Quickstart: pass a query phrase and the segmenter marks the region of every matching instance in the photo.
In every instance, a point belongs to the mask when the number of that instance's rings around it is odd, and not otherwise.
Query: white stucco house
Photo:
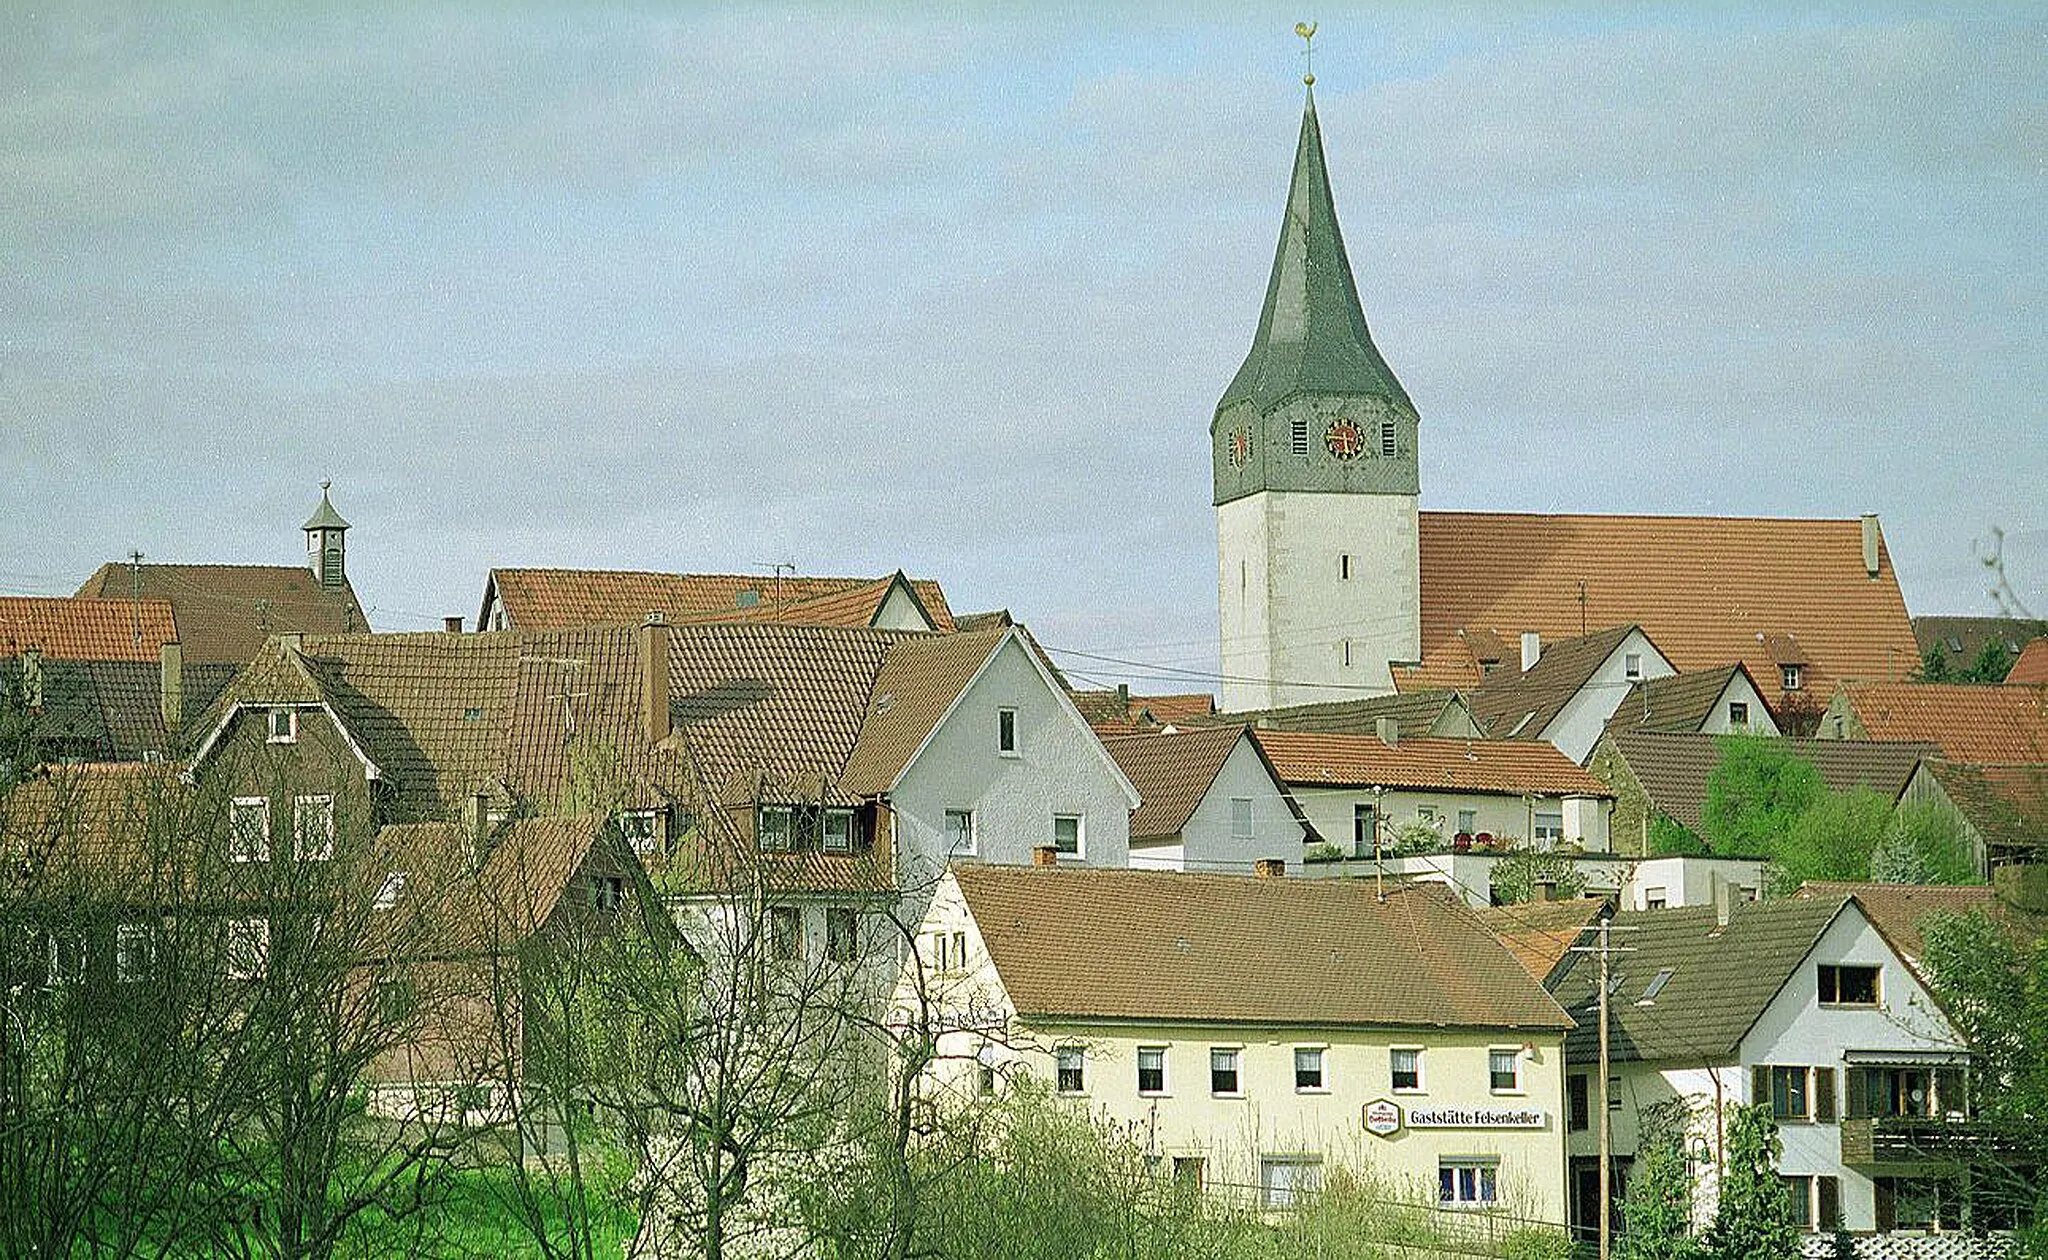
[[[1544,740],[1554,745],[1574,762],[1583,765],[1618,707],[1637,684],[1674,675],[1677,670],[1638,625],[1622,625],[1548,645],[1534,632],[1522,635],[1521,669],[1516,673],[1504,669],[1486,678],[1468,697],[1473,713],[1493,739]]]
[[[1130,866],[1151,869],[1251,873],[1259,860],[1276,858],[1291,867],[1298,864],[1313,833],[1262,748],[1243,725],[1105,736],[1103,744],[1144,801],[1130,820]]]

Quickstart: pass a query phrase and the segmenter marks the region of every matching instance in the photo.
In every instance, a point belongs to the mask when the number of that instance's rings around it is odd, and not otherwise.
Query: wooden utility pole
[[[1611,955],[1634,951],[1630,948],[1612,946],[1610,933],[1615,930],[1609,920],[1603,919],[1597,926],[1599,941],[1597,946],[1580,945],[1572,947],[1572,952],[1594,954],[1598,960],[1597,998],[1598,1008],[1598,1087],[1597,1094],[1599,1155],[1598,1160],[1598,1260],[1609,1260],[1611,1244],[1612,1187],[1612,1157],[1609,1090],[1610,1051],[1609,1045],[1610,1023]],[[1625,927],[1621,931],[1635,930]]]

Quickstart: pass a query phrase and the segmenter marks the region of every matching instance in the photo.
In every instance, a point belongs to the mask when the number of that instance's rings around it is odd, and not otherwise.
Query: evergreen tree
[[[1795,1224],[1790,1198],[1775,1168],[1782,1146],[1768,1103],[1732,1109],[1728,1118],[1726,1162],[1721,1176],[1718,1209],[1708,1236],[1708,1254],[1716,1260],[1784,1260],[1798,1254],[1799,1227]]]

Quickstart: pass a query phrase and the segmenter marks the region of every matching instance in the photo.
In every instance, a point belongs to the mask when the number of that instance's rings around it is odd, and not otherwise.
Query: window
[[[844,906],[828,906],[825,911],[826,941],[826,956],[829,960],[842,962],[854,960],[858,949],[858,913],[854,907]]]
[[[1568,1127],[1571,1132],[1584,1132],[1590,1127],[1590,1112],[1589,1079],[1584,1073],[1570,1075],[1567,1080],[1568,1112]]]
[[[1437,810],[1434,806],[1425,805],[1417,807],[1416,816],[1418,821],[1433,827],[1438,826],[1439,818]]]
[[[936,973],[944,973],[951,970],[950,948],[949,939],[945,932],[937,932],[930,935],[928,952],[930,968]]]
[[[1490,1089],[1494,1092],[1520,1092],[1519,1068],[1520,1050],[1495,1048],[1489,1051],[1489,1075]]]
[[[634,853],[643,856],[660,852],[662,847],[657,810],[629,810],[620,815],[620,827],[622,835]]]
[[[998,708],[997,715],[998,752],[1007,755],[1016,755],[1018,751],[1017,728],[1017,711],[1013,708]]]
[[[116,939],[116,967],[118,981],[125,983],[136,982],[149,978],[154,969],[156,953],[156,930],[152,925],[145,923],[122,923],[117,926]]]
[[[401,1024],[411,1016],[416,1004],[416,992],[410,980],[404,977],[387,977],[376,981],[373,986],[373,1000],[380,1019],[389,1024]]]
[[[1393,421],[1383,421],[1380,427],[1381,456],[1385,458],[1393,458],[1398,454],[1397,447],[1396,429]]]
[[[1304,1197],[1311,1196],[1320,1189],[1322,1178],[1321,1158],[1305,1156],[1264,1157],[1261,1162],[1261,1203],[1264,1208],[1275,1209],[1293,1207]]]
[[[800,959],[803,953],[803,938],[802,917],[800,908],[792,906],[770,906],[770,943],[774,958],[787,960]]]
[[[1880,967],[1856,965],[1823,965],[1818,968],[1819,1001],[1823,1005],[1862,1006],[1877,1006],[1880,1002]]]
[[[1820,1175],[1815,1178],[1817,1194],[1817,1228],[1825,1230],[1839,1230],[1843,1224],[1840,1197],[1840,1182],[1838,1176]]]
[[[1324,1049],[1320,1047],[1297,1047],[1294,1051],[1294,1081],[1296,1090],[1303,1092],[1319,1092],[1326,1090],[1324,1064]]]
[[[1052,821],[1053,847],[1059,855],[1079,857],[1083,855],[1082,817],[1078,815],[1055,814]]]
[[[1563,819],[1561,811],[1547,811],[1539,810],[1533,814],[1533,838],[1539,842],[1555,843],[1561,840],[1563,835]]]
[[[827,852],[851,853],[853,847],[854,817],[853,811],[848,809],[828,809],[824,812],[821,848]]]
[[[1807,1120],[1810,1116],[1809,1093],[1809,1073],[1807,1067],[1791,1066],[1772,1066],[1757,1068],[1759,1074],[1768,1073],[1767,1089],[1773,1116],[1777,1119]]]
[[[757,815],[757,846],[764,851],[789,851],[793,845],[794,818],[792,809],[787,806],[761,806]]]
[[[1212,1048],[1210,1055],[1211,1093],[1222,1095],[1238,1095],[1241,1091],[1239,1064],[1241,1051],[1236,1048]]]
[[[587,887],[587,894],[590,907],[600,913],[615,914],[622,908],[624,900],[624,881],[621,876],[592,876]]]
[[[1922,1068],[1899,1067],[1893,1068],[1850,1066],[1845,1073],[1846,1115],[1851,1119],[1901,1117],[1934,1117],[1948,1113],[1963,1114],[1966,1110],[1961,1069],[1952,1067]]]
[[[977,1059],[976,1086],[978,1096],[989,1097],[995,1095],[997,1083],[997,1067],[992,1057],[992,1050],[985,1045]]]
[[[295,710],[282,707],[268,709],[267,722],[267,743],[287,743],[296,742],[297,737],[296,720],[297,715]]]
[[[952,965],[955,970],[966,970],[968,963],[967,938],[965,931],[954,931],[951,935],[951,955]]]
[[[1836,1093],[1836,1071],[1830,1067],[1815,1067],[1812,1072],[1812,1091],[1813,1117],[1816,1122],[1832,1123],[1837,1120]]]
[[[1249,798],[1231,798],[1231,835],[1234,840],[1250,840],[1254,838],[1254,818],[1253,801]]]
[[[1476,810],[1470,809],[1459,809],[1456,815],[1456,832],[1470,834],[1476,830]]]
[[[1749,722],[1748,705],[1743,702],[1730,702],[1728,706],[1728,723],[1731,727],[1746,728]]]
[[[1309,435],[1309,427],[1307,419],[1297,417],[1290,422],[1290,450],[1293,455],[1304,457],[1310,454]]]
[[[238,797],[233,800],[230,813],[229,860],[236,862],[268,861],[269,856],[269,803],[267,797]]]
[[[1442,1159],[1439,1163],[1439,1202],[1446,1207],[1469,1208],[1490,1207],[1497,1199],[1498,1159]]]
[[[1786,664],[1781,667],[1781,677],[1782,689],[1788,691],[1800,690],[1803,685],[1803,666],[1796,664]]]
[[[333,856],[335,829],[333,797],[327,795],[297,796],[294,801],[294,860],[330,860]]]
[[[407,880],[407,871],[393,871],[388,876],[378,893],[373,904],[375,909],[385,911],[395,908],[403,893]]]
[[[1660,968],[1645,987],[1636,1004],[1643,1006],[1652,1005],[1659,994],[1668,983],[1675,973],[1675,968]]]
[[[1196,1156],[1179,1156],[1172,1159],[1172,1181],[1176,1191],[1187,1194],[1199,1194],[1203,1188],[1205,1167],[1203,1158]]]
[[[1375,806],[1371,804],[1355,804],[1353,810],[1354,856],[1368,856],[1372,853],[1375,842],[1375,823],[1376,817]]]
[[[1642,657],[1640,653],[1625,653],[1624,658],[1624,666],[1625,678],[1630,681],[1637,681],[1642,679]]]
[[[1056,1090],[1062,1094],[1078,1094],[1085,1091],[1085,1050],[1079,1046],[1064,1046],[1055,1049],[1056,1069]]]
[[[1138,1047],[1136,1054],[1137,1090],[1141,1094],[1163,1094],[1165,1090],[1165,1059],[1166,1051],[1164,1047]]]
[[[1348,553],[1340,554],[1339,575],[1341,580],[1348,580],[1351,576],[1351,557]]]
[[[1792,1222],[1800,1231],[1809,1230],[1813,1227],[1812,1178],[1807,1176],[1780,1176],[1780,1180],[1790,1204]]]
[[[46,939],[47,950],[46,984],[52,986],[82,982],[85,976],[87,967],[87,939],[84,933],[75,931],[53,931]]]
[[[226,948],[224,953],[227,975],[233,979],[248,980],[261,978],[265,974],[270,943],[269,922],[262,918],[242,918],[228,921],[227,927]]]
[[[1621,1110],[1622,1102],[1621,1078],[1611,1075],[1608,1079],[1607,1102],[1607,1109],[1612,1112]]]
[[[969,810],[946,810],[944,817],[944,836],[946,851],[949,856],[973,856],[977,853],[973,811]]]
[[[1395,1047],[1390,1052],[1391,1086],[1396,1092],[1421,1092],[1422,1082],[1420,1061],[1421,1049],[1412,1047]]]
[[[1668,906],[1668,890],[1664,887],[1649,887],[1644,890],[1644,909],[1662,909]]]

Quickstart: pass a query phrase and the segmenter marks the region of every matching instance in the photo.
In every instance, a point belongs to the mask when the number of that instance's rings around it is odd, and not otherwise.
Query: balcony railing
[[[1931,1117],[1888,1117],[1845,1119],[1841,1123],[1841,1160],[1844,1165],[1865,1167],[1882,1164],[1928,1162],[1962,1162],[2018,1154],[2024,1143],[2009,1130],[1981,1121]]]

